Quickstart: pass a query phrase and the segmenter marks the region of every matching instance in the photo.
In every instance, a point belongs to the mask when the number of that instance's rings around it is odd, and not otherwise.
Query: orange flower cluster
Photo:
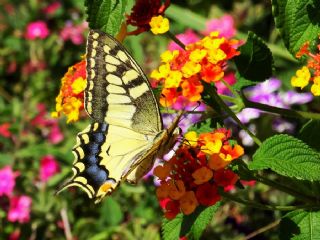
[[[224,75],[224,69],[226,65],[226,61],[239,54],[235,47],[240,43],[236,40],[229,40],[223,37],[221,39],[218,32],[212,32],[210,35],[195,43],[187,45],[185,50],[165,51],[161,56],[161,64],[158,69],[152,71],[151,76],[157,83],[163,83],[162,96],[159,102],[164,106],[170,106],[176,101],[177,97],[182,95],[193,102],[201,100],[201,94],[203,91],[203,87],[200,80],[203,80],[209,83],[218,81],[222,79]]]
[[[225,168],[231,161],[238,158],[245,153],[241,146],[236,144],[232,146],[229,142],[230,135],[230,131],[225,129],[219,129],[209,133],[203,133],[198,136],[195,132],[190,132],[185,135],[186,142],[176,153],[170,160],[161,165],[157,166],[154,170],[154,175],[160,179],[160,184],[156,191],[157,198],[165,212],[165,217],[172,220],[177,214],[181,212],[186,215],[192,214],[199,205],[208,206],[214,205],[221,198],[218,192],[218,187],[227,187],[236,183],[238,176],[232,171]]]
[[[317,47],[318,49],[318,53],[314,54],[310,52],[309,47],[309,42],[305,42],[307,43],[303,44],[300,50],[296,55],[297,58],[300,58],[305,55],[309,59],[306,66],[304,66],[300,69],[297,70],[296,75],[291,78],[291,82],[292,86],[297,87],[303,88],[309,84],[309,82],[312,82],[311,90],[312,94],[316,96],[320,96],[320,43]]]
[[[61,86],[59,94],[56,98],[56,111],[52,113],[52,117],[59,117],[61,113],[65,114],[67,117],[67,122],[74,122],[78,120],[80,112],[84,107],[83,103],[84,101],[84,90],[86,86],[86,64],[85,59],[68,68],[68,71],[61,80]]]

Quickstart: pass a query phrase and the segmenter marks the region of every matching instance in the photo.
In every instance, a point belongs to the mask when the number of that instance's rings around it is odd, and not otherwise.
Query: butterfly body
[[[87,85],[85,91],[85,108],[93,123],[77,135],[77,143],[73,149],[75,160],[73,164],[73,178],[63,186],[62,190],[70,186],[77,186],[82,188],[90,198],[94,198],[95,202],[99,202],[105,195],[110,194],[123,180],[134,184],[152,167],[155,158],[162,155],[172,147],[178,132],[177,127],[181,114],[176,118],[168,129],[163,129],[163,125],[158,104],[152,91],[148,80],[142,70],[122,45],[112,37],[102,31],[90,30],[87,45],[86,65],[87,75]]]

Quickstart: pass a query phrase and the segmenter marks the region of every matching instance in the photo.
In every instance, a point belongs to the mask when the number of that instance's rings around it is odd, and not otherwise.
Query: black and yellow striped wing
[[[110,124],[129,128],[141,133],[156,133],[162,130],[162,123],[159,108],[156,100],[152,92],[148,79],[135,61],[121,44],[111,36],[101,31],[91,30],[88,37],[87,48],[87,86],[85,92],[85,108],[90,117],[97,122],[106,122]]]
[[[107,194],[111,193],[121,181],[126,180],[134,183],[146,173],[152,166],[156,155],[165,147],[168,140],[173,134],[175,126],[167,130],[163,130],[162,121],[158,105],[147,78],[139,66],[119,42],[104,32],[94,30],[90,30],[87,43],[87,85],[85,91],[85,109],[94,122],[77,135],[77,143],[73,150],[75,157],[73,168],[73,177],[62,189],[71,186],[81,187],[89,196],[98,202]]]

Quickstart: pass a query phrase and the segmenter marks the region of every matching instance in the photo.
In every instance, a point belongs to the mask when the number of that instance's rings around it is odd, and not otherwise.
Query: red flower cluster
[[[136,3],[132,9],[132,10],[131,14],[127,16],[127,24],[130,25],[137,27],[137,29],[126,34],[131,35],[136,35],[146,31],[150,30],[150,28],[149,21],[150,23],[152,17],[156,16],[163,15],[165,11],[168,7],[170,4],[170,0],[166,0],[164,4],[163,5],[161,0],[137,0]]]
[[[156,191],[157,196],[161,205],[165,212],[165,218],[172,219],[180,212],[186,215],[191,214],[199,205],[208,206],[214,205],[221,198],[218,192],[218,187],[227,187],[236,183],[238,177],[233,171],[223,168],[229,163],[243,154],[243,148],[239,145],[231,146],[228,141],[230,132],[224,129],[220,129],[210,133],[201,134],[198,139],[194,132],[186,134],[186,138],[189,143],[184,145],[176,152],[175,156],[168,161],[154,169],[154,175],[158,177],[161,181],[159,186]]]

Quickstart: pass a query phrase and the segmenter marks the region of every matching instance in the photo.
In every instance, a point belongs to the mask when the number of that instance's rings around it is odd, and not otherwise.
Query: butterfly
[[[73,165],[73,177],[60,188],[59,192],[71,186],[81,187],[96,203],[101,201],[105,196],[111,194],[120,183],[124,181],[135,183],[141,178],[153,167],[155,157],[162,155],[174,145],[179,131],[177,126],[182,113],[179,114],[168,129],[164,129],[158,103],[153,93],[148,79],[138,64],[128,52],[115,38],[104,32],[97,30],[89,30],[86,53],[86,63],[87,85],[85,91],[84,106],[87,113],[92,118],[92,123],[85,129],[77,135],[77,142],[73,149],[75,159]]]

